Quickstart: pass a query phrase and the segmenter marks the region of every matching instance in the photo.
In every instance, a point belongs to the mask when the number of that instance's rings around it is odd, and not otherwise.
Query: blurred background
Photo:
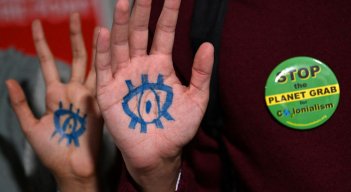
[[[70,51],[62,51],[65,50],[70,50],[69,31],[69,15],[73,12],[79,12],[81,16],[84,38],[87,49],[90,54],[89,50],[91,50],[93,30],[96,25],[108,27],[112,22],[112,16],[115,0],[0,0],[0,49],[14,48],[19,51],[33,55],[35,55],[34,46],[32,42],[31,28],[31,24],[34,19],[40,19],[43,23],[46,36],[51,49],[54,54],[57,58],[70,63],[72,56]]]

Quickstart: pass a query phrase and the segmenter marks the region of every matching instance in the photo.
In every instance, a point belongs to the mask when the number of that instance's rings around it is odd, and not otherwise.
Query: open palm
[[[46,114],[39,119],[36,119],[29,108],[24,94],[21,88],[17,82],[11,79],[7,83],[13,107],[19,119],[22,129],[33,148],[43,162],[54,174],[57,179],[64,178],[90,177],[94,175],[95,171],[102,126],[102,118],[95,99],[95,72],[91,72],[85,81],[86,53],[80,27],[79,15],[74,13],[71,17],[70,29],[73,54],[73,68],[71,78],[69,83],[65,84],[61,82],[51,53],[45,39],[42,27],[39,21],[33,21],[33,37],[40,62],[46,85],[46,105],[47,109]]]
[[[151,7],[151,0],[136,0],[131,17],[129,11],[128,0],[119,0],[116,6],[114,21],[111,33],[106,29],[101,28],[97,44],[97,58],[96,62],[97,78],[97,93],[98,103],[108,128],[112,134],[117,145],[121,151],[128,169],[132,173],[138,169],[154,169],[164,160],[180,156],[182,147],[194,137],[207,106],[209,91],[209,85],[213,59],[213,46],[207,42],[201,46],[195,57],[190,87],[183,86],[176,76],[173,66],[172,57],[172,50],[178,13],[181,0],[166,0],[157,27],[150,53],[147,55],[148,29],[149,16]]]

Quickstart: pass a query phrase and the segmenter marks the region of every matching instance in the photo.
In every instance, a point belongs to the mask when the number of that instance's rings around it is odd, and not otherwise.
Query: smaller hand
[[[61,191],[92,191],[97,190],[96,165],[100,143],[102,127],[102,120],[100,112],[94,96],[96,91],[95,89],[96,75],[95,76],[94,66],[85,80],[85,76],[87,56],[81,30],[79,14],[72,14],[70,18],[70,27],[71,41],[73,54],[72,73],[70,81],[65,85],[61,82],[50,50],[46,42],[42,27],[40,21],[34,21],[32,25],[33,38],[40,62],[46,85],[46,114],[39,119],[34,116],[28,105],[22,89],[16,81],[10,80],[6,81],[9,92],[11,103],[16,114],[19,120],[23,131],[33,148],[45,166],[51,170],[57,181]],[[97,29],[94,36],[97,36]]]

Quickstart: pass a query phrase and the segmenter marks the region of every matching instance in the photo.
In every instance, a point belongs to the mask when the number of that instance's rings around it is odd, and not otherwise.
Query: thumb
[[[189,89],[191,95],[195,97],[194,99],[199,99],[199,100],[201,104],[205,104],[208,102],[209,92],[210,81],[211,77],[212,69],[214,61],[214,48],[212,44],[208,43],[203,43],[199,48],[195,56],[193,65],[192,70],[192,74]]]
[[[11,104],[20,122],[22,129],[25,133],[27,132],[29,128],[33,127],[37,122],[38,121],[34,116],[28,105],[26,98],[22,89],[16,80],[7,80],[6,83],[10,98],[11,102]]]

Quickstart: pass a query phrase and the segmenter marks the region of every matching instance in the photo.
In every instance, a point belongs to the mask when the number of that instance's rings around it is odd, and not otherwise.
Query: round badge
[[[287,60],[278,65],[271,73],[267,81],[265,89],[265,98],[266,104],[274,118],[284,125],[291,128],[301,130],[308,130],[319,126],[326,122],[334,113],[339,103],[340,91],[339,85],[336,77],[332,70],[327,65],[316,59],[308,57],[296,57]]]

